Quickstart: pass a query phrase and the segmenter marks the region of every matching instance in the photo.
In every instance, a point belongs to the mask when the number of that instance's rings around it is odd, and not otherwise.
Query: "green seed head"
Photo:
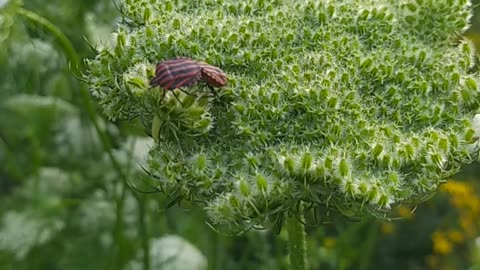
[[[426,197],[464,164],[471,162],[479,138],[471,119],[479,109],[478,69],[473,68],[474,46],[458,37],[468,26],[471,15],[470,1],[432,0],[400,1],[294,1],[222,0],[211,6],[211,1],[163,0],[125,0],[125,14],[131,23],[120,23],[110,42],[102,45],[95,58],[86,61],[87,69],[84,79],[106,115],[112,120],[139,117],[156,140],[149,153],[149,169],[162,179],[160,183],[167,194],[177,194],[180,189],[190,200],[203,202],[213,223],[240,229],[255,224],[269,224],[280,214],[297,212],[298,203],[302,201],[314,206],[326,205],[347,215],[383,214],[394,204]],[[202,98],[185,94],[178,90],[167,91],[163,100],[164,89],[149,87],[157,62],[179,56],[185,56],[220,67],[227,75],[230,84],[217,90],[219,98]],[[210,90],[201,82],[187,89],[201,93]]]

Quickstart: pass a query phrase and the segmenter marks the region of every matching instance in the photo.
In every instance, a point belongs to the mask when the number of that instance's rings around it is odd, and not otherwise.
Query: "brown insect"
[[[170,90],[177,100],[181,103],[177,96],[173,90],[178,89],[187,94],[192,94],[180,89],[184,87],[190,87],[194,85],[198,82],[204,82],[210,89],[215,96],[218,96],[213,87],[222,87],[227,85],[227,78],[224,72],[219,68],[203,62],[199,62],[188,58],[175,58],[173,59],[160,62],[156,65],[155,77],[152,78],[150,82],[150,86],[153,87],[159,86],[165,90],[162,99],[164,98],[167,90]]]

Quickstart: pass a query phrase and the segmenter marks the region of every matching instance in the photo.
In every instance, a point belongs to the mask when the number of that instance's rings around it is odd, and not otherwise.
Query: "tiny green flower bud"
[[[427,54],[427,52],[423,50],[419,52],[418,57],[418,61],[422,63],[426,60]]]
[[[289,157],[285,157],[284,162],[284,167],[288,172],[293,173],[294,173],[295,169],[295,162],[292,158],[288,156]]]
[[[394,86],[390,86],[387,91],[386,93],[387,97],[391,97],[390,98],[394,96],[397,92],[397,88]]]
[[[239,198],[238,198],[232,194],[228,194],[228,200],[231,207],[226,206],[222,208],[224,217],[225,216],[233,216],[235,211],[233,210],[236,208],[240,208],[241,206],[241,204]],[[248,186],[247,189],[249,189]],[[234,208],[231,208],[232,207]]]
[[[356,190],[355,185],[353,182],[353,181],[350,180],[346,182],[345,187],[345,193],[352,197],[355,197]]]
[[[373,61],[371,58],[367,58],[363,60],[360,66],[362,68],[367,70],[371,68]]]
[[[383,145],[379,144],[376,144],[372,150],[372,155],[374,158],[378,158],[383,151]]]
[[[386,166],[390,166],[392,160],[392,156],[388,154],[384,154],[386,155],[383,155],[382,159],[382,163]]]
[[[473,78],[469,77],[468,77],[465,82],[465,84],[469,90],[474,91],[474,92],[478,91],[478,87],[477,83]]]
[[[333,168],[333,161],[332,157],[328,156],[325,159],[325,168],[328,170],[332,170]]]
[[[162,179],[162,188],[166,193],[194,195],[186,197],[203,202],[213,223],[240,229],[253,225],[265,225],[277,216],[295,212],[300,200],[313,208],[325,204],[347,215],[360,215],[368,211],[383,213],[394,203],[429,196],[452,169],[472,161],[476,138],[471,117],[480,109],[477,75],[472,70],[474,51],[469,41],[453,41],[452,37],[465,32],[472,9],[466,0],[447,0],[447,4],[436,1],[415,0],[396,5],[387,0],[369,1],[315,1],[286,5],[264,0],[241,2],[230,0],[216,0],[216,5],[177,1],[127,0],[124,14],[134,22],[120,22],[111,42],[101,48],[94,58],[86,60],[85,82],[109,119],[114,120],[142,116],[142,125],[151,129],[155,144],[149,152],[149,170]],[[203,82],[176,89],[150,88],[150,82],[158,71],[156,64],[165,59],[184,56],[215,65],[224,70],[229,83],[212,96],[206,95],[205,68],[198,74]]]
[[[337,105],[338,100],[337,97],[333,96],[335,97],[331,97],[328,101],[328,106],[331,108],[335,108]]]
[[[152,13],[151,9],[149,8],[145,8],[143,16],[143,20],[146,22],[148,22],[150,20]]]
[[[367,183],[363,182],[362,183],[361,182],[359,186],[359,190],[361,194],[362,195],[366,195],[368,191],[369,186],[368,185]]]
[[[126,34],[122,32],[120,32],[119,34],[118,32],[116,39],[117,37],[117,47],[123,48],[124,46],[125,48],[126,42],[126,38],[127,40]]]
[[[312,166],[313,162],[313,157],[311,153],[307,152],[305,152],[302,157],[301,163],[301,167],[304,172],[309,170]]]
[[[470,143],[474,142],[475,130],[471,128],[468,128],[466,132],[465,133],[465,141],[469,143]]]
[[[412,3],[409,3],[405,4],[405,6],[408,10],[412,12],[416,12],[417,8],[418,7],[414,4]]]
[[[459,139],[457,135],[453,133],[452,132],[449,136],[450,142],[453,148],[454,146],[454,148],[458,147],[459,143]]]
[[[358,19],[362,20],[366,20],[369,16],[370,15],[370,11],[368,10],[363,10],[358,17]]]
[[[431,153],[430,156],[430,160],[434,163],[436,167],[441,168],[443,167],[444,161],[444,157],[439,153]]]
[[[405,21],[412,24],[416,22],[416,20],[417,20],[415,16],[408,15],[404,17]]]
[[[405,158],[404,160],[400,154],[398,154],[394,156],[391,163],[391,168],[397,170],[401,169],[401,168],[404,164]]]
[[[326,175],[326,171],[324,165],[325,164],[317,164],[319,165],[315,166],[314,176],[319,179],[326,179],[324,178],[328,175]]]
[[[261,191],[264,192],[266,192],[268,185],[267,178],[266,180],[265,176],[258,174],[256,177],[257,188]]]
[[[407,144],[405,145],[403,151],[404,149],[405,158],[406,158],[410,160],[414,159],[416,151],[415,153],[415,147],[411,144]]]
[[[348,176],[350,173],[350,167],[346,160],[347,159],[342,158],[340,161],[339,166],[339,171],[341,176],[344,177]]]
[[[376,203],[377,199],[379,195],[378,188],[374,186],[373,186],[368,190],[367,197],[367,201],[369,201],[371,203]]]
[[[202,154],[198,156],[196,160],[196,166],[198,170],[202,171],[206,169],[207,163],[207,159],[205,155],[203,154]]]
[[[461,76],[458,72],[454,72],[450,75],[451,77],[450,81],[453,86],[459,85]]]
[[[249,197],[251,193],[250,187],[248,183],[244,180],[240,180],[239,187],[241,194],[246,197]]]
[[[440,138],[438,142],[438,147],[445,152],[447,152],[449,147],[449,143],[447,139],[445,138]]]
[[[169,12],[171,12],[173,9],[173,3],[171,1],[167,1],[165,4],[165,10]]]
[[[400,180],[399,181],[399,176],[397,172],[390,172],[390,173],[388,177],[389,182],[395,185],[395,186],[398,185]]]
[[[382,194],[379,199],[378,203],[379,207],[385,208],[388,209],[392,208],[390,206],[391,203],[389,198],[386,194]]]

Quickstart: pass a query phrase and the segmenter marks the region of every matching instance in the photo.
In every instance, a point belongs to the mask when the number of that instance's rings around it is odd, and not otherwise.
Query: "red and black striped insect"
[[[227,78],[225,74],[221,69],[203,62],[199,62],[188,58],[176,58],[160,62],[156,66],[155,77],[151,79],[150,84],[151,87],[159,86],[165,90],[162,99],[164,98],[167,90],[170,90],[175,97],[179,100],[177,96],[173,90],[178,89],[187,94],[192,94],[180,89],[184,87],[190,87],[194,85],[198,82],[204,82],[210,89],[215,96],[217,95],[213,87],[222,87],[227,85]]]

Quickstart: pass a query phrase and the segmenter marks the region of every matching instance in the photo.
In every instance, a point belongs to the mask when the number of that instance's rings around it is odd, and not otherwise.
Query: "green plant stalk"
[[[20,181],[22,178],[22,174],[18,168],[17,170],[17,167],[13,165],[12,164],[15,159],[10,157],[13,157],[12,151],[6,143],[2,138],[2,134],[0,132],[0,148],[3,152],[6,157],[6,161],[4,166],[8,168],[12,173],[11,175],[16,181]]]
[[[37,24],[49,31],[57,40],[70,62],[70,66],[74,75],[79,75],[79,57],[69,39],[63,34],[61,30],[52,23],[46,19],[31,11],[21,8],[17,12],[32,22]],[[92,104],[88,90],[82,85],[80,88],[81,99],[88,116],[101,140],[102,144],[106,151],[112,164],[117,172],[119,173],[122,179],[126,180],[125,176],[120,165],[116,160],[112,152],[112,147],[108,136],[104,130],[102,130],[97,121],[97,114]]]
[[[21,7],[17,12],[20,15],[24,17],[28,20],[44,28],[54,36],[66,55],[70,63],[70,67],[73,74],[78,76],[80,72],[79,71],[80,64],[79,57],[72,44],[62,31],[51,22],[37,14]],[[81,100],[89,118],[92,123],[113,166],[120,178],[124,180],[125,185],[127,182],[127,178],[118,162],[115,158],[112,151],[112,146],[108,135],[100,126],[97,121],[97,114],[91,102],[88,90],[82,85],[80,87]],[[123,239],[123,233],[120,231],[123,230],[120,219],[123,219],[123,201],[125,197],[125,189],[123,189],[121,197],[117,201],[117,220],[114,232],[115,234],[116,246],[122,247]],[[116,253],[121,254],[121,249]]]
[[[377,223],[373,222],[368,222],[367,225],[368,226],[367,237],[362,249],[364,253],[360,258],[359,264],[357,269],[361,270],[365,270],[369,269],[370,262],[371,262],[373,254],[375,250],[376,243],[378,236],[378,228]]]
[[[145,198],[138,195],[139,194],[133,193],[136,200],[137,200],[139,211],[138,216],[139,228],[139,232],[141,236],[142,247],[143,251],[143,269],[145,270],[149,270],[150,268],[150,249],[149,240],[146,221],[147,211],[146,207]]]
[[[19,8],[17,11],[17,14],[21,15],[30,21],[42,27],[52,34],[56,38],[67,57],[71,63],[71,67],[76,74],[79,70],[79,63],[80,63],[78,55],[75,50],[72,44],[59,28],[45,18],[33,12],[23,8]]]
[[[306,256],[306,235],[304,223],[304,218],[303,214],[299,214],[287,218],[286,225],[287,230],[288,234],[289,247],[290,267],[291,270],[307,270],[306,263],[307,265]],[[302,207],[300,207],[300,213],[302,213]]]
[[[138,214],[139,234],[141,237],[141,241],[143,253],[143,270],[150,270],[150,252],[149,237],[147,225],[147,211],[148,211],[146,203],[146,198],[143,196],[141,196],[134,191],[133,190],[132,194],[136,200],[138,205]],[[135,145],[135,141],[132,141],[129,151],[129,160],[128,158],[129,163],[127,168],[133,168],[132,160],[134,160],[133,155]],[[123,185],[124,190],[126,185]],[[127,173],[130,174],[130,172]]]

